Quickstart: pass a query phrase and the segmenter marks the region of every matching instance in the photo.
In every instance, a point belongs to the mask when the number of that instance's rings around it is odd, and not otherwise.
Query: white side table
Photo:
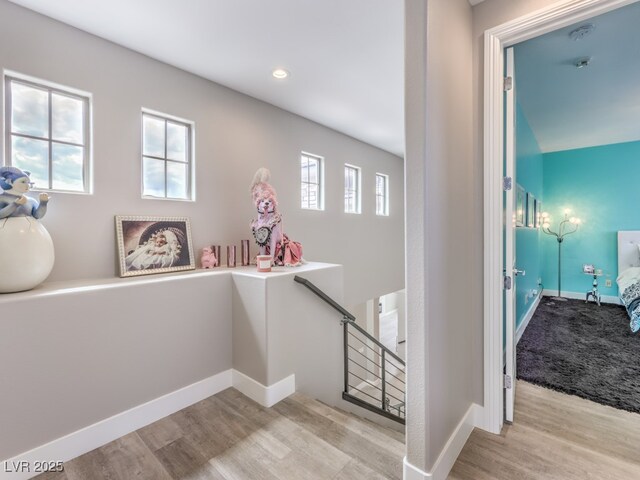
[[[593,282],[591,291],[586,293],[586,304],[592,298],[594,302],[601,306],[601,296],[598,289],[598,277],[603,275],[597,271],[599,270],[595,270],[593,274],[587,274],[593,276]]]

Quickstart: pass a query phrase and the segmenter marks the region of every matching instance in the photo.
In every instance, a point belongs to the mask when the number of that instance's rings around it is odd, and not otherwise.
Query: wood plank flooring
[[[127,480],[131,479],[246,480],[315,480],[364,480],[401,479],[405,448],[403,435],[297,394],[267,410],[231,388],[216,395],[66,463],[64,473],[40,475],[39,480]],[[500,436],[475,429],[450,473],[449,480],[640,480],[640,415],[618,410],[519,381],[514,424],[505,427]]]
[[[514,424],[505,427],[499,436],[475,429],[453,468],[448,480],[584,480],[588,479],[635,480],[640,479],[640,415],[598,404],[575,396],[571,396],[519,381],[517,387]]]
[[[268,410],[233,389],[229,389],[63,464],[65,472],[44,474],[36,477],[40,480],[128,480],[132,479],[149,480],[181,479],[196,480],[330,480],[402,479],[402,461],[405,450],[403,435],[296,393]]]

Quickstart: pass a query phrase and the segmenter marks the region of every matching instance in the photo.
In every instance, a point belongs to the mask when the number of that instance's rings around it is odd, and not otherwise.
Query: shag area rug
[[[629,318],[623,306],[588,303],[580,300],[554,301],[549,297],[544,297],[517,346],[517,378],[545,387],[591,400],[598,403],[640,414],[640,334],[632,334],[629,327]]]

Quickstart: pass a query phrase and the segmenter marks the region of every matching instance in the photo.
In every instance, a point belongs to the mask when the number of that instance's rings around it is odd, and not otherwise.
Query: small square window
[[[143,183],[143,197],[183,200],[192,200],[193,183],[192,174],[192,141],[193,123],[160,114],[143,111],[142,116],[142,161]]]
[[[389,216],[389,189],[388,187],[389,179],[388,175],[376,173],[376,214],[380,216]]]
[[[321,157],[303,153],[300,158],[301,174],[301,206],[304,209],[319,210],[324,210],[323,199],[323,166]]]
[[[31,172],[30,177],[35,189],[64,192],[89,193],[91,189],[90,174],[90,96],[42,81],[12,74],[5,76],[7,130],[6,134],[7,164]]]
[[[345,213],[361,214],[360,204],[361,206],[361,190],[360,186],[361,182],[361,169],[351,165],[345,165]]]

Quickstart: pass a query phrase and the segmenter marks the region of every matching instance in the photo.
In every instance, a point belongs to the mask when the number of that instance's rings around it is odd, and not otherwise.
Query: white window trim
[[[301,152],[298,158],[298,168],[300,168],[300,162],[302,155],[319,161],[318,192],[319,197],[318,202],[318,208],[305,207],[300,204],[302,210],[309,211],[325,211],[325,204],[324,200],[325,196],[324,191],[325,177],[324,172],[325,158],[322,156],[304,151]],[[302,180],[300,177],[300,189],[302,185]]]
[[[141,110],[140,121],[140,186],[141,198],[147,200],[173,201],[180,202],[196,202],[196,171],[195,164],[196,160],[195,151],[195,122],[179,117],[143,107]],[[189,176],[188,183],[188,194],[187,198],[178,198],[160,197],[149,195],[144,195],[144,113],[165,120],[173,121],[185,124],[189,126],[189,141],[187,158],[189,166],[188,171]]]
[[[346,211],[346,204],[344,208],[344,213],[349,214],[354,214],[358,215],[362,213],[361,203],[362,195],[362,171],[360,167],[350,164],[345,164],[344,167],[345,172],[347,168],[356,170],[356,185],[355,189],[356,197],[356,206],[355,211]],[[344,187],[344,192],[346,195],[346,184]]]
[[[11,101],[9,93],[8,83],[13,80],[38,88],[44,88],[66,96],[78,97],[85,103],[86,111],[83,120],[85,157],[83,164],[83,173],[85,180],[84,191],[78,191],[47,188],[33,188],[32,191],[41,192],[52,192],[58,194],[85,195],[93,195],[94,185],[93,173],[94,169],[93,158],[93,95],[89,92],[10,70],[3,69],[3,89],[4,133],[3,137],[5,157],[4,165],[12,165],[11,130]],[[51,174],[51,153],[49,153],[49,171]],[[49,138],[48,143],[58,143]]]
[[[389,175],[377,172],[376,171],[375,177],[376,181],[374,185],[374,193],[376,198],[375,207],[376,211],[376,215],[380,217],[386,217],[390,216],[389,204],[390,190],[389,179]],[[384,205],[385,213],[378,213],[377,208],[377,180],[378,176],[385,178],[385,184]]]

